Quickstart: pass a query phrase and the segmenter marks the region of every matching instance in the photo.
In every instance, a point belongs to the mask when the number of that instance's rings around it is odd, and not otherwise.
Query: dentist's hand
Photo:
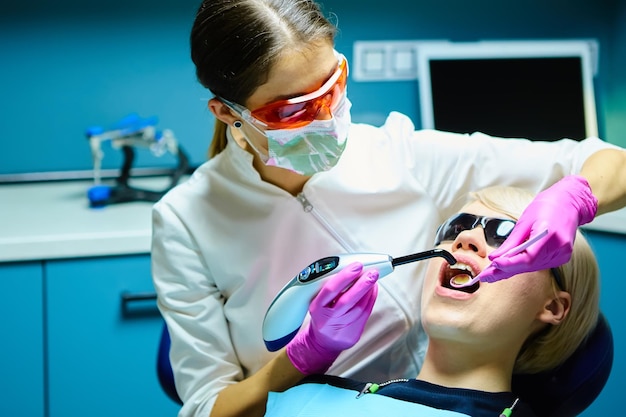
[[[478,275],[483,282],[494,282],[521,273],[547,269],[560,266],[570,260],[577,228],[581,225],[591,222],[596,215],[598,202],[585,178],[571,175],[565,177],[547,189],[539,193],[524,211],[512,232],[502,245],[488,256],[493,262]],[[526,241],[534,237],[547,229],[549,234],[520,252],[515,249]]]
[[[373,269],[364,271],[361,263],[356,262],[349,265],[325,283],[320,291],[310,304],[309,311],[311,319],[307,326],[299,331],[293,340],[286,347],[286,353],[293,365],[303,374],[324,373],[332,364],[342,351],[351,347],[359,340],[374,305],[377,296],[378,288],[376,284],[379,275],[377,270]]]

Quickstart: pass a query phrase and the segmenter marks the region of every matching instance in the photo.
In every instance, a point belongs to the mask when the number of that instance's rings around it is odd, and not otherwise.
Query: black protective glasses
[[[464,231],[473,229],[482,225],[487,245],[496,248],[500,246],[510,234],[516,223],[514,220],[479,216],[467,213],[460,213],[450,218],[446,221],[438,228],[435,240],[435,247],[445,241],[454,241],[459,234]]]
[[[471,230],[479,226],[482,226],[487,245],[494,248],[500,247],[512,231],[516,223],[514,220],[508,219],[479,216],[468,213],[460,213],[448,219],[438,228],[435,239],[435,247],[446,241],[454,241],[460,233],[467,230]],[[562,278],[558,268],[552,268],[551,271],[555,279],[555,281],[559,289],[563,290]]]

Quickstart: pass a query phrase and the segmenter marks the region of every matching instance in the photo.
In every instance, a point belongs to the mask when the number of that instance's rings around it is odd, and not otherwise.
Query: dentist
[[[470,135],[416,130],[409,117],[392,111],[382,127],[351,123],[347,85],[350,63],[334,46],[335,27],[312,0],[206,0],[201,3],[191,30],[191,55],[199,82],[213,94],[207,108],[215,118],[215,129],[210,148],[210,159],[153,207],[152,272],[160,309],[171,335],[171,360],[178,392],[184,403],[179,416],[262,416],[269,391],[281,391],[308,373],[326,372],[367,381],[418,375],[428,340],[420,324],[421,286],[425,265],[406,265],[391,278],[376,283],[375,271],[352,270],[342,278],[363,283],[343,297],[342,309],[320,309],[319,316],[310,319],[321,327],[307,325],[287,348],[287,355],[267,352],[261,333],[263,314],[282,286],[312,261],[339,252],[375,252],[401,256],[432,247],[434,226],[453,214],[460,199],[470,191],[492,185],[516,185],[541,193],[521,217],[511,237],[515,245],[547,224],[559,225],[531,251],[510,258],[494,251],[492,268],[484,270],[484,280],[497,280],[526,271],[544,270],[570,256],[577,226],[626,204],[626,152],[595,138],[541,142],[494,138],[479,133]],[[345,325],[344,314],[373,309],[364,327]],[[339,354],[342,342],[333,336],[360,339],[353,347]],[[544,262],[544,253],[559,253],[558,257]],[[331,327],[348,328],[349,332],[326,332]]]

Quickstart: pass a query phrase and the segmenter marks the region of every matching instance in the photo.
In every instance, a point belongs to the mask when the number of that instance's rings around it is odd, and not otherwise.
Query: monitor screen
[[[551,141],[566,137],[577,140],[598,135],[597,119],[593,85],[593,51],[598,48],[592,41],[492,41],[488,42],[435,44],[419,47],[418,61],[420,100],[422,127],[462,133],[482,132],[493,136],[514,137]]]

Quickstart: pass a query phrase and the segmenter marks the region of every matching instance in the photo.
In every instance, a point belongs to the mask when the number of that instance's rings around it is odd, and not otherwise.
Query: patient
[[[500,245],[512,230],[511,218],[516,220],[533,196],[520,189],[505,187],[491,187],[472,194],[460,214],[448,219],[438,230],[435,244],[453,254],[458,262],[452,267],[442,258],[431,259],[423,285],[422,306],[422,322],[430,340],[424,364],[416,379],[406,380],[359,382],[338,377],[322,376],[305,378],[301,384],[282,393],[269,393],[266,416],[444,416],[466,415],[491,417],[504,416],[520,417],[534,415],[530,409],[511,392],[512,373],[534,373],[554,368],[571,355],[595,326],[599,312],[599,273],[595,257],[582,234],[577,234],[571,260],[557,269],[526,273],[491,284],[479,283],[459,291],[450,285],[451,278],[458,274],[476,275],[489,264],[488,254]]]

